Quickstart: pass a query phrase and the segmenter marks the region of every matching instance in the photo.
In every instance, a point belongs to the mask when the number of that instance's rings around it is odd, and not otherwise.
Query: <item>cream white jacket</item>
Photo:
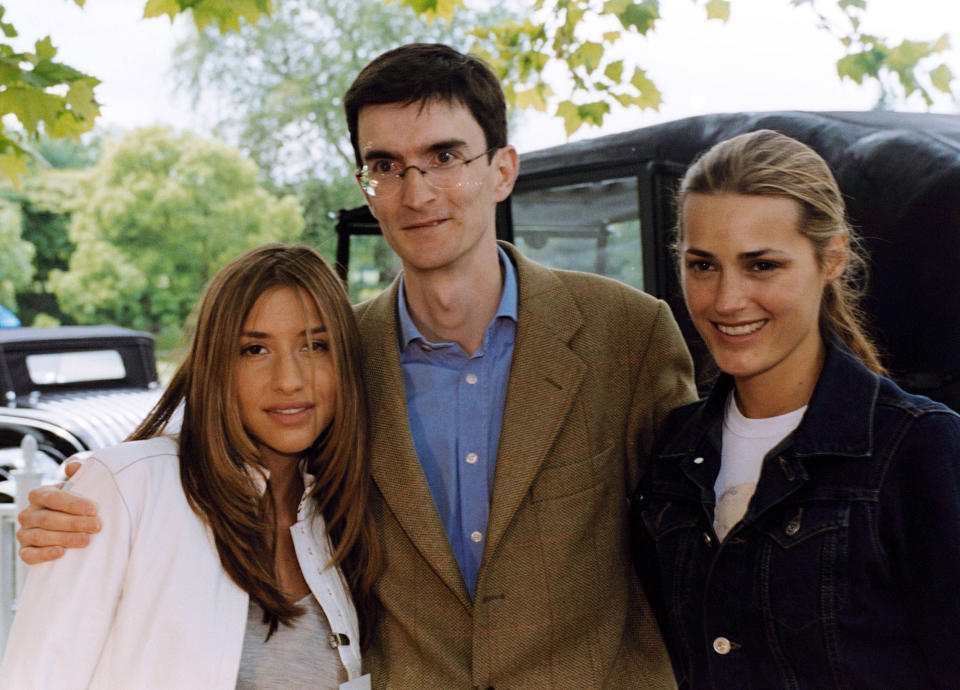
[[[87,454],[82,467],[66,485],[71,492],[97,502],[102,529],[85,549],[69,549],[60,560],[32,566],[23,590],[0,671],[0,689],[133,688],[235,688],[248,611],[248,595],[233,582],[222,568],[211,531],[189,506],[180,481],[177,439],[171,436],[127,443]],[[330,644],[335,646],[351,680],[361,673],[357,614],[340,571],[324,567],[332,553],[322,517],[313,510],[315,502],[301,499],[297,523],[291,527],[297,557],[307,583],[324,610],[332,630]]]

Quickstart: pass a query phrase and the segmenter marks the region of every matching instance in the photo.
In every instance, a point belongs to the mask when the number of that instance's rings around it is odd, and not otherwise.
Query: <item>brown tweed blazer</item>
[[[383,609],[367,660],[377,688],[667,688],[675,685],[665,647],[629,560],[627,501],[640,475],[656,429],[669,410],[694,398],[691,361],[667,304],[620,283],[589,274],[550,270],[522,257],[511,245],[503,245],[518,268],[519,296],[518,324],[496,469],[485,552],[471,603],[415,452],[409,431],[398,348],[396,308],[397,283],[378,297],[356,307],[364,351],[364,369],[371,413],[372,507],[386,560],[377,590]]]

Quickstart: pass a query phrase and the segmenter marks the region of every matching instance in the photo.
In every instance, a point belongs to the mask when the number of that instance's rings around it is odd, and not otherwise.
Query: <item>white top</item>
[[[755,491],[765,455],[798,426],[806,410],[805,406],[779,416],[755,419],[745,417],[736,405],[734,392],[732,390],[727,399],[724,417],[722,436],[721,465],[714,487],[717,500],[714,525],[717,536],[722,540],[734,525],[741,520]]]
[[[211,531],[190,507],[181,486],[177,440],[161,437],[82,454],[83,466],[66,485],[68,490],[97,502],[102,528],[85,549],[69,549],[61,559],[31,567],[13,623],[0,672],[0,689],[136,688],[229,689],[235,688],[250,598],[223,571]],[[355,610],[339,569],[325,567],[332,553],[321,516],[314,513],[315,501],[303,499],[299,505],[298,522],[290,527],[300,567],[312,592],[322,606],[332,629],[350,642],[337,648],[349,679],[360,676],[359,629]]]

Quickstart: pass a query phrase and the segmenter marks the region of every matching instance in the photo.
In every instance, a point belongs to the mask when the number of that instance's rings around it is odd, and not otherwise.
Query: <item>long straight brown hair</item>
[[[380,566],[380,553],[367,504],[369,485],[367,458],[368,424],[360,362],[360,338],[352,310],[343,285],[326,261],[310,246],[271,244],[245,252],[218,272],[210,282],[199,305],[188,352],[157,405],[129,439],[143,439],[160,435],[182,407],[179,447],[181,481],[190,505],[211,527],[223,568],[263,609],[272,634],[279,623],[289,624],[303,610],[285,599],[280,589],[274,566],[274,509],[267,492],[258,483],[259,458],[256,444],[243,427],[234,386],[242,326],[255,301],[268,290],[284,286],[300,290],[315,302],[326,328],[338,384],[333,420],[302,459],[307,472],[315,478],[311,496],[323,517],[334,548],[331,565],[339,565],[347,579],[361,622],[361,646],[369,642],[377,608],[372,590]]]

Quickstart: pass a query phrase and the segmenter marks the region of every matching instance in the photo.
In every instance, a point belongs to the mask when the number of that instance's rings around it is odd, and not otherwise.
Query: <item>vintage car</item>
[[[514,243],[528,256],[553,267],[590,271],[611,276],[667,300],[676,315],[701,374],[709,370],[709,358],[686,313],[669,247],[674,219],[674,193],[680,177],[696,156],[717,142],[748,131],[769,128],[801,140],[819,152],[830,165],[847,200],[849,217],[864,239],[872,270],[865,306],[893,377],[909,390],[922,393],[960,410],[960,284],[955,275],[960,257],[960,116],[894,112],[790,112],[708,114],[522,154],[520,174],[512,195],[498,208],[497,237]],[[354,299],[365,299],[390,282],[400,267],[381,239],[378,226],[365,207],[341,211],[338,227],[338,264]]]
[[[22,465],[21,444],[25,435],[33,436],[37,444],[35,467],[51,480],[56,477],[61,462],[74,453],[118,443],[130,433],[159,399],[161,388],[158,382],[153,337],[147,333],[111,326],[68,326],[52,328],[18,328],[0,329],[0,391],[4,396],[0,411],[0,502],[11,502],[13,493],[10,473]]]

